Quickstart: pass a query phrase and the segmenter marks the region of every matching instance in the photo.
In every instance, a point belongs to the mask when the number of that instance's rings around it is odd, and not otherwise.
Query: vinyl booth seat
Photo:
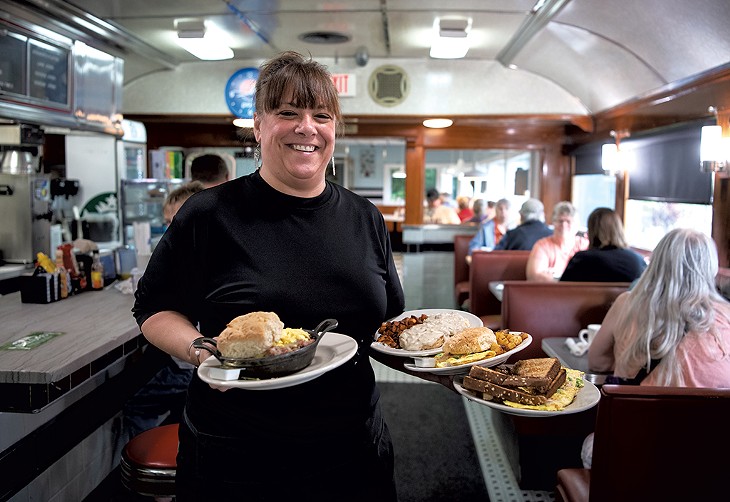
[[[541,347],[542,339],[550,337],[567,337],[577,336],[580,330],[593,323],[600,324],[616,298],[622,293],[628,290],[630,283],[586,282],[561,282],[505,281],[501,308],[503,327],[515,331],[523,331],[529,333],[533,339],[532,344],[518,354],[520,359],[542,357],[547,357]]]
[[[730,449],[730,436],[725,429],[724,418],[730,416],[730,389],[625,386],[603,385],[597,413],[591,469],[574,468],[558,470],[557,476],[556,499],[560,502],[645,502],[649,500],[674,501],[712,501],[728,499],[727,469],[727,453]]]
[[[507,326],[503,323],[501,314],[502,304],[489,289],[489,283],[496,281],[526,281],[526,267],[530,252],[526,251],[512,250],[514,251],[475,251],[472,255],[472,261],[469,271],[470,292],[469,297],[470,304],[469,311],[482,319],[484,325],[494,330]]]
[[[460,308],[466,301],[469,297],[470,288],[469,271],[469,266],[466,262],[466,257],[468,253],[469,244],[474,236],[472,235],[454,235],[454,297],[456,308]]]

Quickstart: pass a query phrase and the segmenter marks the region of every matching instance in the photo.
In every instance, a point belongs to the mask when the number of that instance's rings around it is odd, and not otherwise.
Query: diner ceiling
[[[726,73],[730,67],[730,2],[726,0],[546,0],[542,8],[533,12],[537,0],[136,0],[29,0],[25,1],[0,1],[0,4],[20,4],[72,21],[108,44],[125,59],[125,84],[158,70],[170,69],[196,59],[176,45],[175,20],[186,19],[205,20],[224,31],[237,59],[264,59],[288,49],[311,53],[314,58],[354,58],[359,51],[371,58],[396,59],[416,66],[428,61],[431,35],[435,18],[466,18],[472,21],[471,44],[466,61],[495,63],[542,78],[569,93],[591,115],[719,73]],[[307,32],[331,32],[346,35],[342,43],[310,43],[299,38]],[[474,64],[474,72],[486,71],[487,65]]]

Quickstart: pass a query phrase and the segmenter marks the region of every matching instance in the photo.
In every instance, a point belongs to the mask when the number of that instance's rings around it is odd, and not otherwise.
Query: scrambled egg
[[[293,344],[300,340],[306,340],[310,339],[310,335],[302,329],[296,328],[284,328],[282,332],[281,337],[273,344],[276,346],[281,346]]]
[[[526,405],[508,401],[504,401],[504,404],[516,408],[546,411],[558,411],[562,410],[573,402],[580,389],[584,386],[583,378],[583,372],[576,370],[566,368],[566,381],[547,401],[545,405]]]
[[[452,355],[447,358],[444,358],[445,354],[441,353],[436,356],[436,367],[442,368],[466,364],[495,356],[497,352],[490,350],[470,354],[460,355]]]

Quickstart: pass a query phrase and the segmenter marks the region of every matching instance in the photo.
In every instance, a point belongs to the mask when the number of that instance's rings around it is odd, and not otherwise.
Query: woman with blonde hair
[[[649,265],[632,290],[619,296],[607,314],[589,350],[589,366],[592,371],[611,372],[619,382],[647,385],[691,387],[730,387],[730,304],[716,291],[715,278],[718,271],[717,249],[711,238],[700,232],[690,229],[676,229],[669,232],[656,247]]]
[[[578,252],[588,249],[588,241],[583,235],[578,235],[575,226],[576,208],[568,201],[561,201],[554,206],[552,216],[553,234],[536,241],[531,249],[526,268],[526,279],[532,281],[552,282],[559,279],[571,258]]]
[[[560,281],[609,282],[631,282],[639,278],[646,267],[643,257],[628,247],[624,234],[622,222],[616,213],[611,208],[599,207],[592,212],[588,219],[588,239],[591,247],[587,250],[578,252],[570,260],[561,277]]]

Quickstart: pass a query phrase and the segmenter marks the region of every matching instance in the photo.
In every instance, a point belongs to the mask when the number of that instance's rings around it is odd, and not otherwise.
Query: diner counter
[[[132,295],[126,295],[111,287],[101,291],[89,291],[49,304],[21,303],[19,292],[0,297],[0,317],[2,324],[0,331],[0,347],[38,332],[57,332],[64,333],[28,350],[0,348],[0,385],[2,396],[0,400],[0,411],[33,411],[43,407],[140,347],[142,338],[131,312],[134,299]]]
[[[0,280],[4,280],[13,278],[18,277],[24,273],[33,271],[33,265],[13,264],[7,264],[0,266]]]

